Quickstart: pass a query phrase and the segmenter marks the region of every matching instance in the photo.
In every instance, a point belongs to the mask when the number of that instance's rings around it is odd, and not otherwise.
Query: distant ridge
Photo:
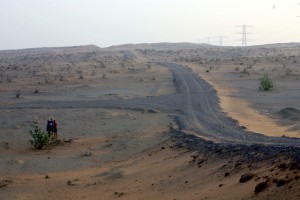
[[[94,45],[82,45],[80,46],[75,46],[57,47],[50,47],[32,48],[25,49],[7,50],[0,50],[0,54],[15,54],[13,53],[19,54],[23,54],[21,53],[28,54],[38,54],[51,52],[52,53],[65,53],[63,54],[70,53],[91,52],[92,51],[100,51],[101,49],[101,48]]]
[[[148,43],[130,44],[114,45],[109,47],[101,48],[95,45],[90,44],[90,45],[71,46],[57,47],[48,47],[32,48],[20,49],[4,50],[0,50],[0,55],[11,54],[9,55],[16,54],[35,54],[48,53],[48,52],[60,54],[77,53],[89,52],[102,51],[100,52],[109,51],[114,51],[131,50],[140,49],[169,50],[189,49],[210,48],[300,48],[300,43],[292,42],[294,43],[280,43],[272,44],[256,45],[244,47],[238,46],[217,46],[206,44],[186,43],[188,42],[177,43],[173,43],[164,42],[160,43]]]
[[[130,44],[116,45],[105,48],[105,49],[110,50],[125,50],[144,49],[149,49],[162,50],[166,50],[171,49],[169,50],[176,49],[192,49],[204,47],[212,47],[212,45],[206,44],[187,43],[169,43],[163,42],[161,43],[146,43],[134,44]]]
[[[258,47],[273,48],[293,48],[300,47],[300,43],[294,42],[292,43],[281,43],[267,44],[261,45],[249,46],[252,47]]]

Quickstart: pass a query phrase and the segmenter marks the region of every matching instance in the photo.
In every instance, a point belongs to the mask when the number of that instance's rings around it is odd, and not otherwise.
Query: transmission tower
[[[219,45],[222,46],[223,46],[223,38],[227,37],[225,36],[221,36],[223,35],[217,37],[219,37]]]
[[[247,35],[249,34],[253,34],[248,32],[247,33],[247,28],[250,27],[254,27],[250,25],[240,25],[235,27],[243,28],[242,29],[242,32],[236,34],[241,34],[242,36],[242,40],[241,38],[242,44],[242,46],[247,46],[247,42],[248,40]]]
[[[201,40],[203,43],[210,44],[210,37],[206,37],[201,39],[199,41]]]

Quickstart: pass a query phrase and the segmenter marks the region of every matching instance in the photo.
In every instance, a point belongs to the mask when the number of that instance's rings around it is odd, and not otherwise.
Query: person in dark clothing
[[[47,120],[47,131],[49,136],[51,136],[51,133],[55,133],[56,132],[55,129],[55,120],[52,119],[52,118],[49,120]]]

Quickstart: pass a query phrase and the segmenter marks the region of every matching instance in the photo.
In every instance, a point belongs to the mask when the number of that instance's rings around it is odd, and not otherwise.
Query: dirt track
[[[269,137],[256,133],[246,131],[238,124],[236,120],[229,118],[226,114],[221,111],[219,104],[219,100],[214,89],[202,79],[193,73],[189,68],[171,63],[161,63],[173,71],[175,79],[177,83],[179,99],[181,100],[180,108],[179,122],[183,129],[191,132],[195,135],[207,139],[223,143],[253,144],[269,144],[293,146],[297,146],[300,144],[300,140],[296,139],[287,138]]]
[[[260,134],[249,132],[241,127],[237,122],[229,117],[221,111],[219,104],[219,100],[213,87],[208,84],[188,68],[174,63],[166,62],[159,62],[157,63],[168,68],[173,74],[173,78],[174,86],[177,88],[176,93],[170,95],[126,100],[122,99],[89,101],[47,101],[31,102],[19,104],[9,104],[0,106],[0,109],[19,109],[28,108],[32,109],[51,108],[65,109],[72,108],[115,108],[139,110],[142,111],[147,110],[167,112],[174,115],[180,128],[199,137],[219,143],[242,144],[250,145],[255,144],[290,146],[299,146],[300,140],[298,139],[282,137],[281,138],[269,137]]]

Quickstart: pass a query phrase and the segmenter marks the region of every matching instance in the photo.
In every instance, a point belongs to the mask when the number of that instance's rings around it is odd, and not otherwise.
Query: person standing
[[[57,122],[58,121],[54,120],[54,131],[56,139],[57,139],[57,129],[58,127]]]

